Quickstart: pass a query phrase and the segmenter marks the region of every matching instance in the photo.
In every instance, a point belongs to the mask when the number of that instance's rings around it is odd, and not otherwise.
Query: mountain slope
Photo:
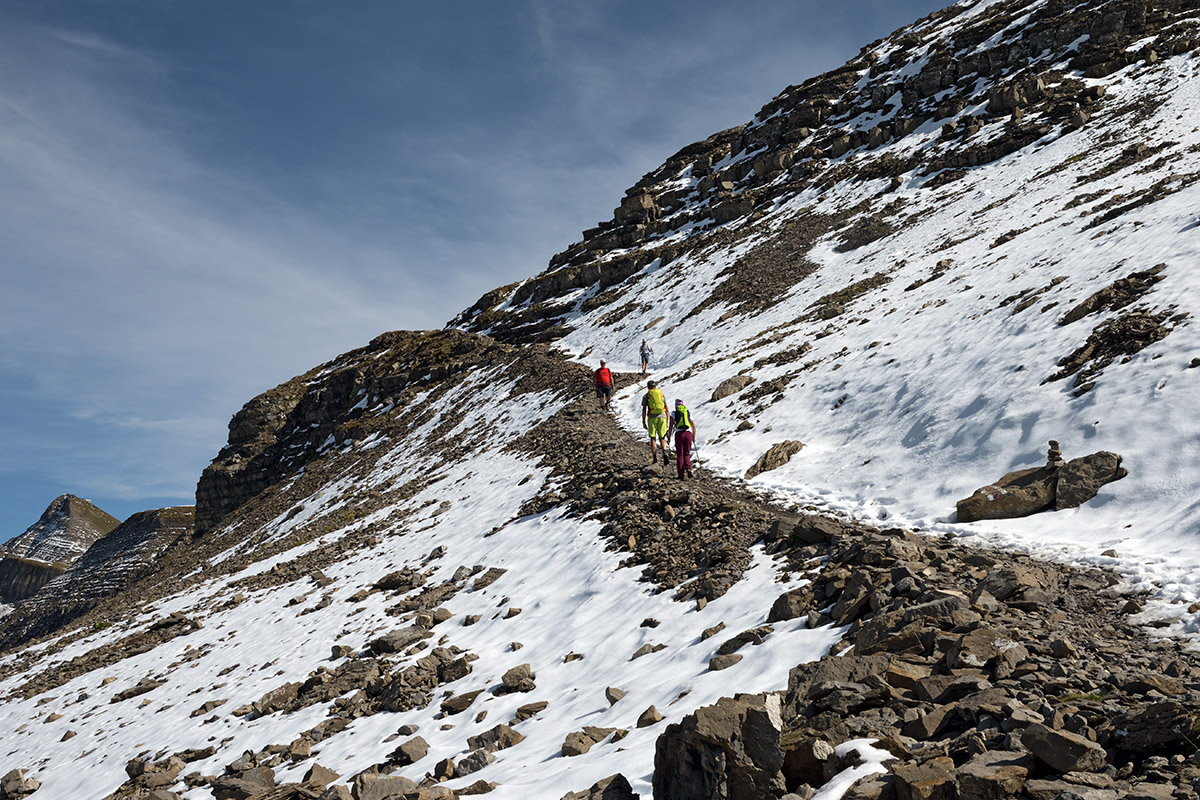
[[[1196,3],[984,1],[959,3],[869,47],[845,68],[785,91],[748,124],[687,147],[631,190],[614,216],[528,281],[490,293],[445,331],[390,333],[250,401],[231,421],[229,442],[197,484],[196,530],[165,549],[152,570],[57,632],[0,656],[0,773],[22,768],[41,782],[39,797],[322,797],[369,796],[561,798],[620,772],[609,797],[771,797],[820,789],[823,798],[913,796],[921,786],[945,796],[1193,796],[1200,664],[1181,639],[1197,627],[1197,425],[1191,417],[1196,237]],[[1044,462],[1047,440],[1061,440],[1068,458],[1101,447],[1122,454],[1130,474],[1079,509],[1002,522],[956,523],[952,503],[1012,467]],[[696,481],[681,481],[650,461],[639,422],[643,378],[631,367],[642,338],[653,344],[652,374],[693,408],[702,440]],[[595,410],[587,362],[603,357],[620,372],[614,419]],[[789,462],[747,481],[740,478],[770,445],[804,440]],[[741,374],[743,388],[713,401],[718,385]]]
[[[783,92],[746,125],[684,148],[632,188],[612,219],[557,256],[543,275],[487,295],[454,324],[514,341],[548,340],[576,355],[632,369],[643,338],[655,349],[654,371],[672,396],[688,400],[701,421],[706,457],[731,474],[742,474],[774,441],[803,440],[804,456],[758,480],[786,497],[865,517],[1001,541],[1112,565],[1143,587],[1158,580],[1146,563],[1184,561],[1167,582],[1183,586],[1179,597],[1166,592],[1175,633],[1200,633],[1200,618],[1187,609],[1200,598],[1191,552],[1199,534],[1200,430],[1193,412],[1200,350],[1191,316],[1200,295],[1198,193],[1200,158],[1197,4],[1184,2],[981,2],[957,4],[867,48],[845,67]],[[1068,458],[1102,448],[1122,455],[1130,476],[1083,509],[1015,523],[955,525],[954,502],[1010,470],[1042,462],[1050,440],[1059,441]],[[715,388],[733,375],[754,382],[733,398],[707,403]],[[627,427],[638,427],[636,397],[617,398]],[[1110,550],[1133,555],[1117,562],[1099,554]]]

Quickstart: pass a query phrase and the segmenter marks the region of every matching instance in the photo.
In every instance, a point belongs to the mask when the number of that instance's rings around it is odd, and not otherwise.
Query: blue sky
[[[538,273],[552,255],[611,214],[626,188],[680,147],[748,119],[780,90],[844,62],[865,44],[944,5],[936,0],[598,2],[469,0],[451,3],[365,1],[340,3],[0,0],[0,541],[22,532],[57,494],[75,492],[122,519],[141,509],[191,502],[196,478],[225,441],[227,420],[250,397],[389,330],[436,328],[491,288]]]

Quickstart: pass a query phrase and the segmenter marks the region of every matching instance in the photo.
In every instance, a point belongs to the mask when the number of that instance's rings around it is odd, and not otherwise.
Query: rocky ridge
[[[177,507],[136,513],[94,543],[69,567],[22,601],[19,609],[0,620],[0,643],[7,647],[51,633],[99,604],[105,599],[118,594],[138,578],[154,571],[156,558],[182,538],[190,538],[193,530],[194,510],[190,507]]]
[[[936,192],[978,167],[1091,125],[1117,125],[1121,119],[1145,115],[1154,97],[1117,105],[1095,81],[1136,64],[1151,67],[1164,57],[1194,51],[1200,40],[1200,5],[1186,0],[1057,0],[1041,3],[1011,0],[978,8],[957,3],[866,47],[842,67],[785,90],[760,110],[752,121],[684,147],[628,190],[612,219],[583,232],[583,239],[553,257],[543,274],[487,293],[451,324],[512,342],[553,341],[568,333],[572,314],[621,304],[624,288],[654,267],[667,266],[685,254],[737,248],[743,252],[721,281],[690,313],[723,303],[745,314],[773,303],[820,267],[806,252],[822,239],[833,239],[839,251],[855,250],[882,239],[907,224],[910,203],[891,194],[907,184]],[[819,194],[843,182],[887,184],[882,192],[835,212],[811,210],[778,225],[769,214],[792,197]],[[1089,182],[1104,196],[1113,191],[1102,182],[1124,163],[1148,160],[1162,147],[1146,144],[1121,152],[1107,169],[1094,173]],[[1102,206],[1098,224],[1195,182],[1192,174],[1139,200]],[[849,287],[849,298],[873,286]],[[841,305],[831,298],[826,310]]]

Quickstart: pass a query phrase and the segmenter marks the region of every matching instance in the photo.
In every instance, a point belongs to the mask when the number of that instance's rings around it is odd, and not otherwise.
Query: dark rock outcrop
[[[663,800],[690,800],[703,797],[712,800],[734,800],[777,797],[783,793],[783,752],[780,745],[782,723],[779,696],[769,695],[740,695],[734,698],[723,698],[714,705],[699,709],[679,723],[670,725],[657,741],[653,782],[654,797]]]
[[[776,469],[788,463],[791,457],[800,451],[805,446],[801,441],[789,440],[771,446],[746,472],[744,476],[747,480],[751,479],[764,472]]]

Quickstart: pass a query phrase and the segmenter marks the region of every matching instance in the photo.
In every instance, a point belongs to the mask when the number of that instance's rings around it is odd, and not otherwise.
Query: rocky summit
[[[783,90],[748,123],[686,145],[630,188],[613,213],[527,280],[491,291],[440,331],[391,332],[252,399],[231,418],[227,444],[198,478],[195,506],[149,511],[69,536],[82,501],[65,497],[4,558],[55,565],[45,579],[3,578],[11,608],[0,620],[0,798],[322,800],[454,797],[701,800],[1185,799],[1200,796],[1200,547],[1200,424],[1193,411],[1200,352],[1194,331],[1200,159],[1200,3],[1189,0],[964,0],[867,46],[845,66]],[[690,408],[698,445],[689,471],[647,447],[640,404],[650,377]],[[590,372],[602,357],[616,372],[612,413],[599,409]],[[647,375],[636,356],[643,341],[652,351]]]
[[[31,596],[86,552],[90,546],[117,527],[119,521],[86,500],[67,494],[53,500],[40,518],[23,533],[0,546],[0,601],[14,602]]]

